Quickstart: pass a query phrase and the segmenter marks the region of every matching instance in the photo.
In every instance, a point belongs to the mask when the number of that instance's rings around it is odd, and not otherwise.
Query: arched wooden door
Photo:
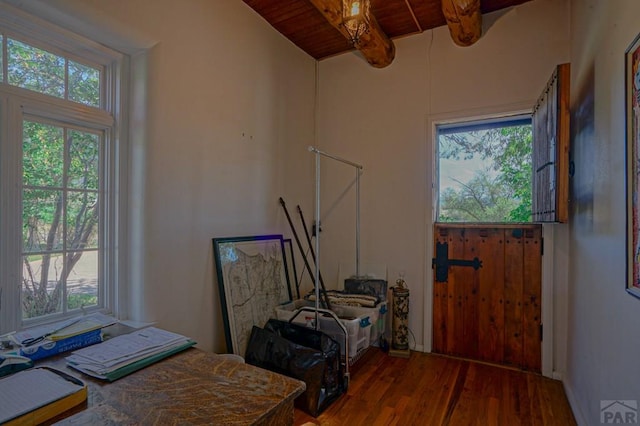
[[[541,371],[541,343],[542,335],[541,312],[542,226],[537,224],[491,225],[445,224],[436,223],[434,235],[435,244],[433,304],[433,352],[512,366],[536,372]]]

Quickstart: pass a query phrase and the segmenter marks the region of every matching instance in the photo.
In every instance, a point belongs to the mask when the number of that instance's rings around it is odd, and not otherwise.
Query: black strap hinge
[[[482,261],[476,257],[472,260],[448,259],[448,243],[436,242],[436,257],[432,259],[432,268],[435,267],[436,277],[436,282],[448,282],[448,270],[449,266],[463,266],[472,267],[476,270],[482,267]]]

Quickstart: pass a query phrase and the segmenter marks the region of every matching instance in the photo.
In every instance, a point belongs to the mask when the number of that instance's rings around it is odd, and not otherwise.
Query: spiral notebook
[[[40,424],[78,405],[87,399],[87,389],[85,384],[80,380],[61,371],[46,367],[41,367],[19,372],[7,377],[0,379],[0,424]]]

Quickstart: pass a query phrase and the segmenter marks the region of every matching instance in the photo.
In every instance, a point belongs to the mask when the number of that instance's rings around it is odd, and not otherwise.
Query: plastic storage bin
[[[370,346],[370,342],[371,322],[368,314],[364,314],[353,317],[346,318],[342,318],[343,316],[336,312],[334,306],[334,311],[339,316],[340,320],[347,330],[348,336],[348,357],[350,362],[361,352]],[[344,332],[332,317],[328,317],[320,316],[319,330],[329,335],[340,344],[341,349],[341,353],[345,354],[345,347]]]
[[[372,308],[348,306],[334,306],[333,309],[339,317],[350,316],[360,316],[365,315],[369,316],[371,324],[370,339],[370,344],[378,347],[380,338],[385,331],[388,308],[388,301],[380,302],[376,307]]]
[[[374,321],[377,322],[378,316],[372,319],[372,313],[377,311],[371,307],[367,311],[357,312],[352,310],[352,307],[333,305],[333,310],[347,330],[348,356],[350,363],[371,344],[371,332]],[[343,329],[338,325],[333,317],[324,315],[320,312],[318,330],[322,331],[337,341],[340,345],[341,353],[345,355],[345,338]],[[275,309],[275,315],[278,320],[287,321],[291,320],[296,310],[302,307],[315,307],[314,303],[304,300],[297,300],[281,305]],[[315,312],[305,311],[294,317],[293,323],[304,325],[310,328],[315,328],[315,321],[316,317]]]
[[[294,311],[302,307],[312,307],[316,304],[303,299],[299,299],[281,305],[275,308],[275,319],[286,321],[290,320],[293,317]],[[306,315],[310,313],[305,312],[298,317],[294,322],[299,323],[305,323],[299,319]]]

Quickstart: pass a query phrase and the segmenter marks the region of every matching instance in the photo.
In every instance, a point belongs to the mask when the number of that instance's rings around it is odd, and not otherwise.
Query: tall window
[[[439,191],[437,220],[441,222],[513,223],[531,221],[532,165],[532,129],[530,116],[519,116],[489,120],[457,123],[437,126]]]
[[[101,151],[102,139],[101,134],[69,128],[60,123],[54,124],[23,120],[22,167],[23,171],[22,186],[22,310],[22,318],[31,318],[86,307],[96,307],[103,304],[99,293],[99,264],[97,255],[101,243],[99,212],[103,201],[99,192]]]
[[[117,205],[124,193],[119,186],[119,165],[124,164],[121,131],[116,125],[122,107],[115,101],[124,97],[118,91],[123,59],[121,54],[8,8],[0,10],[0,187],[2,212],[0,218],[0,332],[6,332],[35,323],[58,319],[84,310],[113,309],[113,296],[118,284],[115,268],[119,235]]]

